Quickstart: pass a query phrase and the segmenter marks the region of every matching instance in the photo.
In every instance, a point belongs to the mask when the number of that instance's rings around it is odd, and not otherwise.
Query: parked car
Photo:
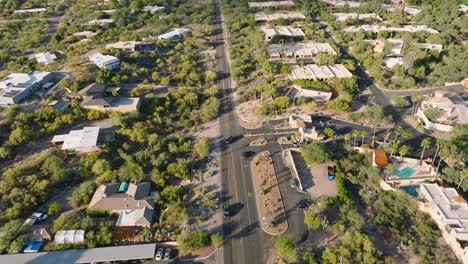
[[[296,188],[296,183],[295,179],[290,179],[289,181],[291,188]]]
[[[248,159],[254,156],[255,155],[255,151],[249,151],[251,150],[243,152],[243,154],[244,158]]]
[[[331,166],[327,166],[328,176],[328,180],[331,181],[335,179],[335,176],[334,167],[332,164]]]
[[[48,216],[48,215],[42,212],[36,212],[32,213],[32,214],[30,218],[35,219],[42,221],[47,220]]]
[[[234,138],[232,136],[230,137],[225,140],[225,144],[231,144],[233,142]]]
[[[223,213],[224,217],[226,217],[230,216],[230,211],[228,206],[224,205],[223,208]]]
[[[163,256],[164,250],[163,248],[159,248],[156,253],[155,260],[162,260]]]
[[[165,260],[170,260],[171,256],[171,250],[172,249],[168,248],[165,250],[164,259]]]

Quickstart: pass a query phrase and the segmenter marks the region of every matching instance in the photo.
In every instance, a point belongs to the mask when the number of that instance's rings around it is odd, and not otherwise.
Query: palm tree
[[[422,162],[422,159],[424,155],[425,150],[430,147],[432,143],[430,138],[427,137],[425,138],[421,141],[421,147],[423,148],[422,151],[421,155],[420,162]]]
[[[361,136],[362,138],[361,147],[364,143],[364,141],[367,136],[368,136],[368,132],[366,130],[362,130],[364,131],[361,131]]]
[[[384,144],[388,142],[387,141],[391,135],[392,133],[393,132],[389,129],[385,132],[384,139]]]
[[[462,183],[464,179],[468,177],[468,169],[463,169],[465,170],[461,171],[460,176],[460,181],[457,187],[457,189],[459,189],[461,184]]]
[[[397,152],[399,148],[399,143],[401,142],[397,141],[392,141],[389,146],[389,148],[391,153],[390,158],[392,158],[394,154],[395,153]]]
[[[448,157],[449,157],[450,153],[448,148],[447,145],[441,145],[440,149],[439,150],[439,159],[438,164],[436,168],[436,176],[437,178],[438,174],[442,160]]]
[[[407,128],[409,129],[404,129],[401,134],[401,137],[404,139],[408,139],[412,137],[413,133],[412,133],[411,129]]]
[[[412,104],[413,102],[412,109],[412,115],[414,115],[420,100],[422,99],[422,95],[418,93],[419,94],[414,94],[411,96]]]
[[[393,165],[389,163],[390,164],[387,164],[385,169],[386,173],[386,179],[384,180],[387,180],[388,176],[393,173]]]
[[[409,151],[409,147],[407,145],[403,145],[399,147],[398,152],[400,155],[400,161],[403,161],[404,157],[403,156],[407,155]]]
[[[372,132],[373,132],[372,136],[372,140],[371,147],[374,148],[375,140],[375,135],[376,131],[379,127],[379,125],[377,124],[373,124],[372,127]]]
[[[438,154],[441,147],[445,142],[445,140],[441,139],[437,138],[439,139],[436,139],[436,144],[437,148],[432,161],[431,165],[433,166],[434,164]]]
[[[404,128],[402,126],[398,125],[395,128],[395,132],[394,130],[395,135],[394,139],[395,141],[398,137],[399,136],[404,132]]]
[[[360,133],[358,130],[353,130],[352,135],[354,138],[353,147],[355,146],[357,137],[361,134]]]
[[[349,134],[345,134],[344,138],[346,142],[347,145],[351,139],[352,135],[351,137],[351,134],[347,133]]]

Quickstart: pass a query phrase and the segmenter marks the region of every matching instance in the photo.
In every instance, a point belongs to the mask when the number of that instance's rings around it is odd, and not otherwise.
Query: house
[[[99,13],[101,13],[109,15],[114,13],[118,10],[116,9],[108,9],[106,10],[98,10],[94,12]]]
[[[396,57],[392,57],[386,56],[383,60],[383,61],[386,66],[386,67],[391,68],[395,67],[397,65],[403,65],[403,57],[400,56]]]
[[[396,55],[401,55],[401,53],[404,43],[404,41],[397,39],[389,39],[385,40],[379,39],[374,40],[370,39],[365,39],[364,42],[371,45],[373,48],[374,52],[378,53],[382,53],[384,51],[385,45],[387,42],[392,45],[389,56]]]
[[[109,24],[114,23],[114,20],[112,19],[96,19],[94,20],[88,21],[87,25],[101,25],[101,26]]]
[[[419,207],[422,211],[427,212],[436,223],[441,231],[444,239],[460,260],[464,263],[468,263],[468,206],[464,198],[453,188],[446,188],[439,186],[436,184],[421,184],[420,193],[427,200],[419,204]]]
[[[255,21],[272,21],[280,19],[291,20],[297,20],[306,19],[306,18],[302,13],[296,12],[290,12],[280,11],[282,12],[278,12],[271,14],[259,13],[255,14]]]
[[[266,41],[270,41],[274,36],[293,37],[291,38],[303,37],[305,36],[304,32],[299,28],[288,27],[284,26],[279,26],[281,27],[271,28],[261,28],[261,29],[265,34],[265,39]]]
[[[372,19],[380,21],[383,21],[383,19],[378,15],[374,13],[365,13],[361,14],[355,13],[332,13],[332,17],[333,15],[337,21],[345,22],[346,21],[350,19],[359,19],[357,18],[361,19],[359,20]]]
[[[152,223],[154,207],[154,196],[151,192],[151,182],[131,183],[123,182],[121,183],[109,183],[99,186],[92,198],[88,207],[89,210],[108,211],[118,214],[117,226],[136,226],[149,227]]]
[[[98,66],[99,68],[109,70],[111,71],[120,67],[120,62],[119,58],[112,56],[108,55],[104,55],[100,53],[95,53],[88,56],[90,62]]]
[[[423,122],[426,129],[433,129],[445,132],[449,132],[453,130],[453,124],[468,124],[468,103],[459,95],[453,92],[441,90],[436,90],[431,98],[422,101],[416,113],[416,116],[420,122]]]
[[[267,1],[265,2],[248,2],[248,6],[251,8],[257,8],[261,9],[274,7],[287,6],[293,6],[296,4],[292,1]]]
[[[36,228],[32,227],[30,234],[31,241],[32,240],[36,240],[34,241],[43,240],[49,241],[51,240],[51,236],[49,232],[48,232],[46,228],[40,227]]]
[[[81,32],[76,32],[72,34],[72,36],[81,37],[89,38],[94,36],[98,34],[96,32],[88,31],[83,31]]]
[[[432,34],[436,34],[440,33],[436,30],[425,25],[406,25],[402,27],[392,27],[380,25],[362,25],[358,26],[354,26],[346,27],[344,30],[347,32],[357,32],[361,30],[369,32],[377,33],[381,31],[398,32],[408,32],[412,33],[419,32],[426,32]]]
[[[150,12],[152,14],[156,13],[158,11],[166,9],[164,8],[166,7],[154,6],[144,6],[142,9],[143,12]]]
[[[298,134],[299,136],[300,134],[300,141],[317,140],[322,140],[324,139],[324,135],[318,132],[315,127],[308,128],[306,127],[299,127]]]
[[[39,53],[34,55],[35,58],[38,63],[43,65],[47,65],[53,63],[57,60],[57,56],[53,53],[45,52],[41,53]]]
[[[321,0],[321,1],[331,5],[338,6],[353,7],[357,7],[361,6],[362,2],[355,1],[341,0]]]
[[[84,243],[85,231],[83,230],[61,230],[56,232],[54,239],[54,243],[59,245],[60,244],[77,244]]]
[[[425,50],[431,50],[439,52],[441,52],[443,48],[443,45],[437,44],[422,43],[418,43],[416,44],[420,49]]]
[[[29,9],[25,9],[15,10],[14,13],[32,13],[45,12],[48,10],[45,8],[33,8]]]
[[[310,115],[302,116],[290,115],[289,118],[289,124],[291,127],[292,128],[303,128],[307,127],[307,125],[312,123],[312,119]]]
[[[404,7],[404,12],[410,15],[414,16],[420,13],[421,11],[421,9],[417,7],[407,6]],[[392,6],[394,5],[381,4],[380,8],[388,12],[394,12],[402,9],[400,8],[402,7]]]
[[[120,42],[111,43],[106,45],[106,49],[118,49],[124,52],[134,52],[138,51],[139,52],[150,51],[154,50],[154,46],[146,42],[136,41],[118,41]]]
[[[333,94],[334,93],[322,90],[316,90],[308,88],[304,88],[297,86],[293,86],[288,89],[288,91],[286,95],[290,100],[294,100],[297,98],[302,97],[310,99],[312,99],[315,101],[326,102],[330,100]]]
[[[0,81],[0,106],[7,106],[17,104],[27,96],[32,94],[43,86],[50,82],[53,77],[52,73],[48,72],[37,71],[33,71],[28,73],[12,73],[10,74]]]
[[[308,64],[304,66],[294,65],[291,68],[292,72],[290,75],[290,79],[293,80],[302,79],[307,80],[322,81],[327,80],[333,78],[340,78],[338,79],[347,78],[351,78],[352,74],[341,64],[337,64],[328,66],[318,66],[315,64]]]
[[[53,145],[62,144],[61,149],[67,152],[81,154],[92,152],[99,152],[100,148],[97,146],[100,127],[85,127],[80,130],[71,130],[69,134],[57,135],[54,136],[51,142]]]
[[[184,35],[189,34],[193,31],[192,30],[188,28],[173,28],[163,34],[159,35],[157,38],[161,40],[174,40],[178,39]]]
[[[333,55],[337,54],[335,50],[327,43],[317,43],[309,41],[309,42],[300,43],[282,44],[272,44],[268,46],[268,51],[270,55],[270,61],[278,61],[282,59],[287,62],[292,61],[290,62],[296,63],[299,61],[312,61],[315,55],[319,53],[325,53]]]
[[[88,109],[91,109],[104,112],[119,112],[123,113],[134,112],[138,111],[140,104],[140,98],[133,98],[118,96],[113,96],[112,93],[118,89],[109,87],[103,84],[93,83],[78,92],[81,100],[82,100],[81,107]]]
[[[468,6],[466,5],[461,4],[459,8],[459,10],[462,14],[466,14],[468,11]]]

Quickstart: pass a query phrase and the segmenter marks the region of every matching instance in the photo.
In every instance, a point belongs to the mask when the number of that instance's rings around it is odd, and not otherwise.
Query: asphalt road
[[[240,139],[231,144],[222,146],[221,163],[223,196],[223,206],[228,206],[231,212],[230,216],[225,218],[223,225],[223,233],[225,240],[223,247],[223,263],[254,263],[266,263],[266,250],[269,240],[266,234],[262,232],[259,228],[255,199],[249,165],[242,158],[242,150],[247,144],[243,138],[246,131],[240,126],[234,111],[234,100],[227,54],[220,13],[220,5],[218,0],[214,0],[214,34],[216,38],[216,57],[218,58],[217,69],[218,78],[217,83],[220,90],[222,100],[220,111],[220,127],[222,140],[232,136]]]

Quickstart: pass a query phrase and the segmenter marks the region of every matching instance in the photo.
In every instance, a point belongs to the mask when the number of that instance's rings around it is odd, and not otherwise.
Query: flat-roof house
[[[282,27],[270,28],[261,28],[261,29],[265,34],[265,40],[270,41],[274,36],[295,37],[304,37],[305,35],[301,28],[295,28],[291,27],[281,26]]]
[[[52,74],[49,72],[34,71],[27,73],[12,73],[10,74],[0,81],[0,106],[7,106],[11,105],[16,104],[48,82],[52,79]]]
[[[450,91],[436,90],[431,98],[422,101],[416,113],[418,120],[424,123],[424,127],[427,129],[433,129],[446,132],[453,131],[453,124],[468,124],[468,102],[464,100],[460,95]],[[426,113],[430,111],[434,113],[430,115]]]
[[[311,124],[312,123],[312,119],[310,115],[303,116],[291,115],[289,117],[289,124],[291,127],[292,128],[298,128],[302,127],[303,128],[307,127],[307,124]]]
[[[338,64],[327,66],[319,66],[315,64],[308,64],[304,66],[294,65],[291,68],[292,72],[290,75],[290,79],[293,80],[302,79],[307,80],[322,81],[334,78],[342,79],[343,78],[351,78],[352,76],[351,72],[345,68],[342,64]]]
[[[53,53],[45,52],[41,53],[38,53],[34,55],[35,58],[38,63],[43,65],[47,65],[52,63],[56,61],[57,60],[57,56]]]
[[[94,36],[98,34],[97,33],[92,31],[82,31],[80,32],[76,32],[72,34],[73,36],[80,37],[84,37],[89,38]]]
[[[388,57],[388,56],[384,58],[383,61],[386,67],[391,68],[395,67],[397,65],[403,65],[403,57],[397,56],[399,57]]]
[[[138,111],[140,104],[140,97],[133,98],[118,96],[113,96],[112,93],[116,88],[112,88],[102,84],[97,83],[93,83],[78,92],[82,100],[81,107],[88,109],[91,109],[104,112],[119,112],[123,113],[134,112]]]
[[[410,15],[414,16],[420,13],[421,11],[421,9],[417,7],[411,6],[405,6],[404,8],[404,12]],[[380,7],[381,9],[386,11],[389,12],[394,12],[402,9],[401,8],[401,7],[391,5],[383,4]]]
[[[443,237],[448,244],[463,263],[468,263],[468,206],[464,198],[453,188],[446,188],[439,186],[436,184],[422,184],[420,190],[421,195],[428,201],[418,207],[424,211],[430,214],[431,218],[436,222],[443,235]]]
[[[259,8],[259,9],[275,7],[284,6],[293,6],[296,4],[292,1],[267,1],[265,2],[248,2],[248,6],[251,8]]]
[[[381,53],[383,52],[385,47],[386,41],[392,45],[389,56],[396,55],[400,55],[404,44],[404,41],[399,39],[389,39],[385,40],[381,39],[371,40],[372,39],[367,39],[363,41],[373,46],[373,48],[374,52]]]
[[[99,133],[100,127],[85,127],[80,130],[71,130],[69,134],[57,135],[53,137],[51,143],[56,144],[62,144],[61,149],[68,152],[76,152],[77,154],[101,151],[97,144],[98,140]]]
[[[272,21],[280,19],[291,20],[299,20],[307,18],[301,13],[299,12],[290,12],[280,11],[282,12],[278,12],[271,14],[259,13],[255,14],[255,21]]]
[[[110,211],[119,215],[117,226],[138,226],[149,227],[152,222],[154,206],[154,198],[151,193],[151,183],[148,182],[134,183],[121,182],[123,183],[109,183],[99,186],[92,198],[88,208],[89,210]]]
[[[142,9],[143,12],[150,12],[152,14],[156,13],[158,11],[165,9],[165,7],[155,6],[144,6]]]
[[[316,128],[314,127],[299,127],[298,133],[300,136],[300,141],[317,140],[322,140],[324,139],[324,135],[318,132]]]
[[[360,20],[369,19],[374,19],[380,21],[384,20],[378,15],[374,13],[365,13],[361,14],[355,13],[332,13],[332,17],[333,15],[336,19],[338,21],[344,22],[350,19],[357,19],[359,18]]]
[[[439,52],[441,52],[443,48],[443,45],[438,44],[422,43],[418,43],[416,44],[420,49],[425,50],[431,50]]]
[[[89,21],[88,20],[88,25],[105,25],[109,24],[114,23],[114,20],[112,19],[97,19]]]
[[[173,40],[178,39],[184,35],[192,32],[192,30],[188,28],[173,28],[163,34],[159,35],[157,38],[161,40]]]
[[[303,61],[307,62],[311,61],[316,54],[321,53],[325,53],[333,55],[337,54],[335,50],[327,43],[317,43],[309,41],[309,42],[300,43],[282,44],[272,44],[268,46],[268,51],[270,55],[270,61],[278,61],[282,59],[288,62],[291,60],[294,64],[298,61]]]
[[[96,53],[89,55],[89,61],[96,65],[97,66],[102,69],[111,70],[112,70],[116,69],[120,67],[120,62],[119,58],[112,56],[108,55],[104,55],[100,53]]]
[[[83,230],[59,230],[61,231],[57,231],[54,237],[54,243],[57,244],[77,244],[84,243],[85,231]]]
[[[25,9],[15,10],[14,13],[32,13],[45,12],[48,10],[45,8],[33,8],[29,9]]]
[[[117,49],[121,50],[125,52],[147,51],[151,51],[155,49],[149,43],[140,41],[118,41],[120,42],[111,43],[106,45],[106,49]]]
[[[338,6],[356,7],[357,7],[361,6],[362,2],[355,1],[341,0],[321,0],[321,1],[331,5]]]
[[[354,26],[346,27],[344,30],[347,32],[357,32],[361,30],[369,32],[377,33],[381,31],[398,32],[408,32],[412,33],[419,32],[426,32],[432,34],[436,34],[440,33],[436,30],[425,25],[406,25],[402,27],[392,27],[381,25],[362,25],[358,26]]]
[[[333,94],[332,92],[321,90],[317,90],[308,88],[304,88],[297,86],[293,86],[288,89],[286,96],[291,100],[301,97],[312,99],[315,101],[326,102],[330,100]]]

